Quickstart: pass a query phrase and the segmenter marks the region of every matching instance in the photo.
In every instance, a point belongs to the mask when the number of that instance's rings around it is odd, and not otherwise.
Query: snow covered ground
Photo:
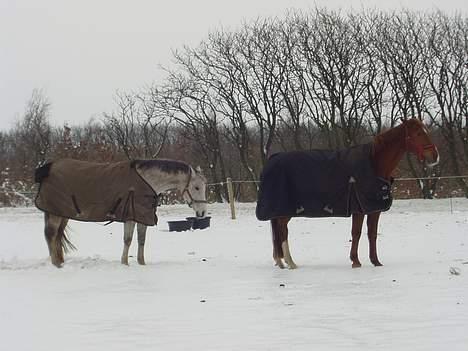
[[[101,350],[400,350],[468,350],[468,200],[457,199],[450,205],[449,200],[418,200],[396,201],[390,211],[382,216],[379,231],[379,252],[383,267],[372,267],[367,258],[367,241],[364,234],[359,248],[363,268],[353,270],[349,261],[350,219],[294,219],[290,225],[290,243],[292,255],[300,267],[296,270],[281,270],[272,265],[269,223],[256,221],[254,213],[255,204],[237,204],[238,220],[230,220],[227,205],[211,205],[212,224],[209,229],[178,233],[168,232],[166,221],[192,215],[186,205],[159,208],[160,226],[148,230],[146,266],[138,266],[135,257],[130,258],[130,267],[119,263],[122,246],[122,225],[71,222],[71,238],[78,250],[67,256],[64,268],[58,269],[50,265],[42,232],[43,223],[42,214],[34,208],[0,209],[0,350],[10,351]],[[136,253],[136,236],[132,248],[132,256]]]

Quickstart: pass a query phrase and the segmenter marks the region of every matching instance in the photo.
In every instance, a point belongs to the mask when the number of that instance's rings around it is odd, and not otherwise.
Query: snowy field
[[[136,264],[136,234],[131,251],[130,266],[121,266],[120,261],[123,225],[71,222],[71,240],[79,249],[66,257],[64,268],[58,269],[49,263],[43,232],[42,214],[34,208],[0,209],[0,350],[10,351],[101,350],[348,350],[468,350],[468,200],[459,199],[452,202],[452,211],[448,200],[418,200],[396,201],[391,210],[382,216],[379,229],[379,252],[383,267],[372,267],[367,258],[367,238],[363,234],[360,247],[361,269],[352,269],[348,256],[350,245],[350,219],[294,219],[290,225],[290,243],[292,255],[299,267],[295,270],[281,270],[272,265],[269,223],[256,221],[253,204],[237,204],[238,220],[230,220],[227,205],[211,205],[212,224],[209,229],[178,233],[168,231],[166,221],[192,215],[186,205],[159,208],[160,226],[148,230],[146,266]]]

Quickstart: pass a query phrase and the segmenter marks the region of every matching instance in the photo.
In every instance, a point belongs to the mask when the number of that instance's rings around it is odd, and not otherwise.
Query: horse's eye
[[[195,188],[196,191],[199,191],[200,189],[197,185]]]

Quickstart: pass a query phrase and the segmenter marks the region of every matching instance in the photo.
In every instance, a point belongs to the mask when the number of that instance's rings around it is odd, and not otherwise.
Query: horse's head
[[[439,153],[436,146],[432,142],[428,134],[428,131],[425,126],[420,120],[415,118],[411,118],[403,122],[403,125],[405,129],[406,138],[405,141],[406,147],[406,151],[414,153],[418,158],[421,162],[425,160],[428,164],[429,167],[433,167],[439,163]]]
[[[191,172],[189,177],[189,181],[183,190],[182,193],[184,199],[188,204],[195,212],[196,216],[200,218],[205,216],[207,212],[206,187],[206,179],[202,173],[199,169],[195,170],[191,168]]]

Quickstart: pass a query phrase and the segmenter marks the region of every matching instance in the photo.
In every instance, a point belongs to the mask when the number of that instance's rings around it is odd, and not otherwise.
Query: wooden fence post
[[[229,176],[227,179],[227,186],[229,201],[231,212],[231,217],[232,219],[236,219],[235,207],[234,200],[234,196],[232,180]]]

